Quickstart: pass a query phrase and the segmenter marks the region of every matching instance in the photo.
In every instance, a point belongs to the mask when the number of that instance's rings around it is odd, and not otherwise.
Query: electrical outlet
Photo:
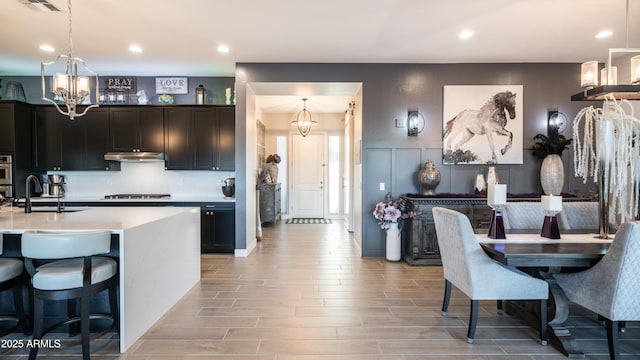
[[[380,182],[379,185],[379,189],[380,191],[384,191],[385,189],[385,184],[384,182]]]
[[[404,128],[405,126],[405,125],[404,121],[399,119],[395,119],[395,127],[398,128]]]

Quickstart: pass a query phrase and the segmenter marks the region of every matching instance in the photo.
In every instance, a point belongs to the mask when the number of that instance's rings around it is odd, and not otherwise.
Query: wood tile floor
[[[441,359],[464,360],[551,360],[567,359],[552,346],[539,346],[536,331],[510,315],[496,316],[494,301],[483,302],[474,345],[466,342],[466,335],[469,300],[455,289],[447,318],[440,315],[444,282],[441,267],[412,267],[402,262],[389,262],[382,258],[362,258],[341,221],[328,225],[311,225],[283,224],[264,228],[263,238],[255,252],[246,258],[236,258],[230,255],[207,254],[202,256],[202,281],[194,288],[125,354],[117,354],[118,340],[108,337],[92,341],[92,359],[163,360],[245,359],[284,360],[432,360]],[[608,359],[605,331],[595,316],[576,308],[569,323],[588,359]],[[640,359],[640,328],[630,322],[622,340],[624,359]],[[80,346],[73,346],[62,350],[42,351],[39,359],[79,359]],[[0,350],[0,359],[26,359],[25,351]]]

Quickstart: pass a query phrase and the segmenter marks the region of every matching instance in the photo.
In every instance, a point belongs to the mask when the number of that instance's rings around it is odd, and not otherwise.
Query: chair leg
[[[68,299],[67,302],[67,317],[70,319],[78,316],[77,313],[77,306],[76,299]],[[79,330],[78,323],[71,323],[67,326],[69,326],[69,336],[76,336],[79,332]]]
[[[541,345],[546,346],[548,342],[547,341],[547,310],[548,312],[547,305],[547,300],[540,300],[540,337]]]
[[[38,340],[42,338],[44,329],[43,328],[44,323],[43,319],[44,315],[44,300],[40,299],[36,296],[34,298],[34,314],[33,312],[34,322],[33,334],[32,338],[35,340]],[[30,348],[29,356],[29,360],[35,360],[37,356],[38,346],[34,346]]]
[[[20,322],[24,334],[26,335],[30,334],[29,323],[27,318],[25,315],[23,299],[23,288],[22,284],[21,284],[14,287],[13,289],[14,303],[16,314]]]
[[[606,324],[608,344],[610,356],[610,360],[616,360],[620,359],[617,346],[618,340],[618,325],[619,325],[617,321],[613,321],[606,319]]]
[[[445,289],[443,302],[442,309],[442,315],[445,316],[447,315],[447,311],[449,305],[452,283],[445,279]]]
[[[84,289],[80,301],[80,312],[81,320],[80,320],[82,348],[83,356],[83,360],[90,360],[90,298],[89,291]]]
[[[120,333],[119,322],[118,296],[117,295],[117,286],[112,286],[114,287],[109,288],[108,293],[109,291],[109,298],[111,314],[112,315],[115,329],[118,334]]]
[[[469,325],[467,337],[467,342],[471,344],[472,343],[474,342],[475,329],[476,329],[478,314],[479,300],[475,300],[471,300],[470,312]]]
[[[497,300],[497,314],[499,315],[503,315],[503,301],[501,300]]]

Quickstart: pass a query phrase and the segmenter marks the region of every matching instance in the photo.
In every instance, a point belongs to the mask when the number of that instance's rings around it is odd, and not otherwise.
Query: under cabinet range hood
[[[108,161],[131,162],[143,162],[164,161],[165,159],[164,153],[160,152],[108,152],[104,154],[104,159]]]

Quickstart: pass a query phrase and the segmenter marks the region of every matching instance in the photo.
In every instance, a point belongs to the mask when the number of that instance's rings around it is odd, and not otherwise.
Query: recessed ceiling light
[[[55,50],[52,46],[45,44],[39,46],[40,49],[47,52],[54,52]]]
[[[471,38],[474,34],[473,31],[469,30],[465,30],[458,34],[458,38],[463,39],[467,39]]]
[[[140,53],[144,50],[139,46],[134,44],[134,45],[129,46],[129,50],[132,52],[136,53]]]
[[[218,51],[222,53],[228,53],[230,50],[228,46],[224,45],[219,45],[217,48]]]
[[[604,30],[598,33],[597,33],[595,37],[599,39],[610,37],[613,33],[612,31],[608,30]]]

